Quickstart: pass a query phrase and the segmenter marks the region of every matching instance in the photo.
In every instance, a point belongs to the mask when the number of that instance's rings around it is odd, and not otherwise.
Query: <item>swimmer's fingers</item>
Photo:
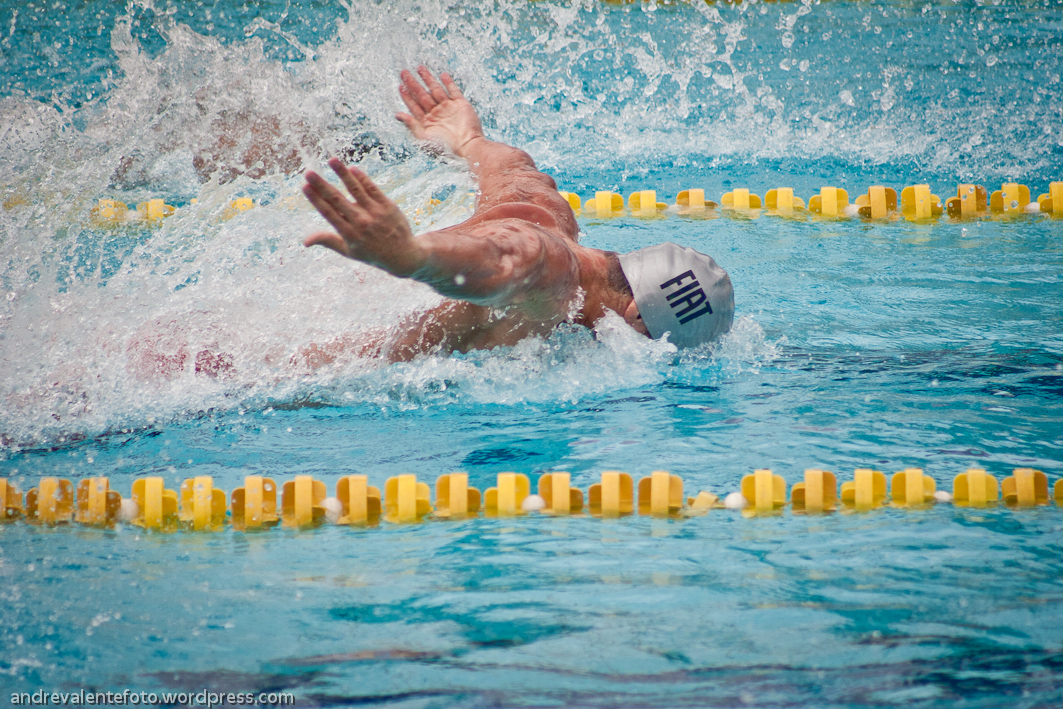
[[[440,77],[451,99],[458,100],[464,100],[464,96],[462,91],[447,72],[441,72]]]
[[[400,96],[415,120],[419,121],[423,119],[425,115],[425,111],[417,102],[412,95],[409,90],[404,84],[400,84],[399,90]]]
[[[418,67],[418,73],[428,88],[432,98],[438,103],[445,103],[449,98],[439,83],[426,66],[422,65]]]
[[[307,172],[307,183],[303,188],[304,193],[315,208],[349,244],[353,240],[357,240],[357,235],[372,218],[371,214],[362,206],[356,204],[347,199],[334,187],[312,172]],[[348,247],[348,252],[340,251],[350,256]]]
[[[366,173],[354,167],[348,167],[335,158],[329,163],[337,173],[352,196],[355,200],[355,204],[351,210],[351,217],[357,222],[369,221],[377,217],[383,212],[397,207]]]
[[[331,158],[328,164],[339,177],[348,191],[354,199],[356,204],[365,206],[368,201],[368,197],[361,183],[352,173],[355,169],[346,167],[343,162],[336,158]]]
[[[401,121],[407,128],[414,137],[419,139],[423,133],[423,127],[420,122],[415,119],[412,115],[404,113],[397,113],[395,116],[397,120]]]
[[[352,167],[348,169],[349,175],[355,179],[359,184],[365,196],[367,205],[370,203],[390,205],[392,201],[386,195],[372,180],[368,175],[357,168]]]
[[[347,245],[343,238],[337,234],[330,232],[317,232],[308,236],[303,242],[305,247],[309,247],[317,245],[324,246],[344,256],[350,256]]]
[[[404,70],[401,75],[405,88],[413,99],[425,113],[431,112],[438,103],[421,85],[413,75],[409,71]]]
[[[305,176],[307,181],[303,188],[304,193],[321,214],[340,231],[353,220],[353,213],[355,205],[348,200],[334,187],[313,171],[307,171]]]
[[[313,189],[310,185],[306,185],[303,189],[305,195],[318,212],[338,231],[342,231],[351,227],[349,221],[343,216],[317,191]]]

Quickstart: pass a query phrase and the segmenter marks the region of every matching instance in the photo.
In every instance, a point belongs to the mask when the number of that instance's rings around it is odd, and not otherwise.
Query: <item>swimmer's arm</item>
[[[405,124],[416,139],[441,142],[459,157],[464,158],[479,182],[478,216],[503,204],[507,205],[507,215],[545,225],[540,210],[544,210],[565,237],[575,240],[578,229],[568,202],[558,194],[556,184],[552,178],[539,171],[530,155],[523,150],[485,138],[476,112],[447,72],[440,73],[441,85],[426,67],[417,68],[424,86],[408,71],[401,72],[400,94],[410,113],[399,113],[396,117]],[[518,213],[522,206],[525,213]]]
[[[549,176],[539,171],[530,155],[520,149],[479,137],[465,144],[464,154],[473,173],[477,176],[479,184],[479,197],[476,210],[477,216],[505,205],[505,210],[524,209],[529,215],[515,215],[528,220],[541,223],[533,214],[544,209],[564,235],[574,240],[578,230],[571,206],[558,192],[556,182]]]
[[[443,143],[457,156],[468,161],[471,170],[480,179],[500,174],[533,173],[553,182],[549,177],[539,173],[531,157],[525,152],[513,147],[486,139],[476,112],[447,72],[440,73],[441,85],[426,67],[420,66],[418,71],[424,86],[408,71],[401,72],[400,95],[410,112],[395,114],[418,140]]]
[[[442,295],[478,305],[501,308],[517,305],[530,316],[547,320],[559,313],[577,292],[579,281],[578,265],[570,247],[549,231],[515,219],[491,221],[468,228],[460,226],[421,235],[418,239],[426,254],[424,264],[411,277],[430,286]]]
[[[306,173],[305,195],[336,231],[314,233],[305,240],[305,246],[322,245],[352,259],[368,263],[396,276],[422,281],[446,296],[490,307],[523,306],[529,315],[549,318],[576,293],[578,285],[578,267],[570,247],[551,231],[517,219],[501,219],[467,227],[456,227],[415,237],[401,210],[364,173],[333,158],[329,163],[354,199],[347,199],[334,187],[311,170]]]

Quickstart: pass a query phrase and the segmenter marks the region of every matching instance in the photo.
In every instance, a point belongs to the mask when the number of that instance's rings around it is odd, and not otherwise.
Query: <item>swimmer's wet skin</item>
[[[624,255],[583,247],[577,243],[578,228],[569,203],[558,193],[553,179],[538,171],[527,152],[485,139],[477,114],[448,73],[441,73],[438,81],[424,66],[417,68],[423,85],[408,70],[401,73],[400,95],[410,112],[396,115],[418,140],[440,143],[466,161],[479,182],[480,193],[474,216],[461,224],[415,237],[401,210],[364,173],[333,158],[329,164],[343,183],[353,201],[311,170],[306,173],[305,195],[336,231],[314,233],[303,242],[308,246],[322,245],[348,257],[380,268],[395,276],[422,281],[450,300],[407,324],[407,328],[379,350],[391,360],[405,360],[432,350],[464,351],[510,345],[529,335],[545,335],[566,319],[590,328],[609,311],[619,313],[634,329],[656,339],[668,335],[677,346],[697,346],[729,330],[733,316],[733,290],[727,273],[708,256],[669,243]],[[582,306],[571,312],[582,294]]]

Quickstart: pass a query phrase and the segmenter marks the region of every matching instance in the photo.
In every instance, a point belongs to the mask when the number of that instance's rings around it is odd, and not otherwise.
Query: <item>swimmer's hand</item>
[[[409,277],[422,267],[426,258],[423,248],[417,243],[407,220],[396,204],[385,195],[364,172],[348,166],[334,157],[328,164],[340,178],[354,201],[348,199],[322,177],[313,171],[306,171],[303,192],[312,204],[337,232],[316,232],[305,239],[304,246],[322,245],[346,257],[376,266],[396,276]]]
[[[441,85],[423,64],[417,70],[427,89],[407,70],[401,72],[400,95],[410,112],[396,114],[396,118],[404,123],[416,139],[443,143],[459,157],[467,157],[467,147],[478,138],[483,138],[482,128],[476,112],[448,73],[440,73]]]

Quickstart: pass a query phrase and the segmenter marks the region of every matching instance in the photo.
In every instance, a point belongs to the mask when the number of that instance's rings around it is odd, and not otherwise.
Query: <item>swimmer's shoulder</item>
[[[470,226],[490,221],[505,220],[521,220],[542,228],[559,231],[561,227],[556,217],[548,210],[538,205],[525,202],[510,202],[496,205],[473,215],[464,225]]]

